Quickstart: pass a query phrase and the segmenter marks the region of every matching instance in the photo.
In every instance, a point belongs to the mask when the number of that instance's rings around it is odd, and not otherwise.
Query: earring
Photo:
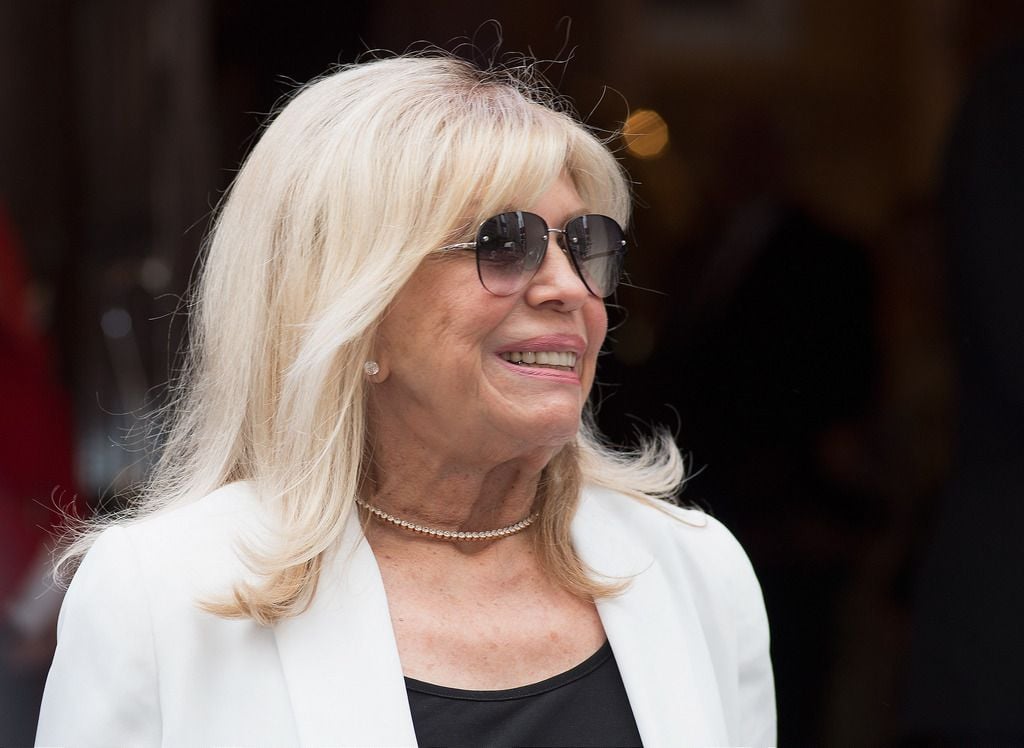
[[[364,363],[363,367],[365,374],[369,377],[375,376],[379,373],[380,369],[379,365],[376,361],[370,360]]]

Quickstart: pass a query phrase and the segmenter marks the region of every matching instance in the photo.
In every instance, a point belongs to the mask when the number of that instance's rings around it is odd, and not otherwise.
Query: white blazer
[[[314,601],[306,612],[267,628],[248,620],[225,620],[199,610],[195,600],[223,591],[246,573],[234,549],[237,537],[257,529],[258,505],[252,487],[243,483],[226,486],[200,501],[132,525],[106,530],[87,554],[68,591],[58,624],[58,643],[43,699],[36,744],[74,746],[411,746],[416,741],[381,575],[357,521],[351,521],[335,552],[325,564]],[[624,594],[596,603],[645,746],[770,746],[775,742],[775,709],[767,623],[760,589],[743,549],[719,522],[700,513],[666,506],[666,512],[608,490],[587,488],[572,525],[573,542],[582,560],[594,571],[611,578],[633,577]]]

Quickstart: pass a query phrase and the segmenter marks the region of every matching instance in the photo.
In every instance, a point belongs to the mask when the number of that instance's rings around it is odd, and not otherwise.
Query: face
[[[411,439],[424,448],[470,460],[504,460],[533,451],[553,453],[576,435],[582,410],[594,380],[597,356],[606,334],[607,319],[603,300],[591,295],[551,233],[544,261],[526,288],[511,296],[494,296],[480,285],[473,252],[456,251],[428,258],[397,297],[381,326],[375,352],[382,369],[371,389],[373,425],[381,441]],[[541,215],[551,227],[562,227],[568,219],[588,212],[569,177],[565,174],[532,206],[515,206]]]

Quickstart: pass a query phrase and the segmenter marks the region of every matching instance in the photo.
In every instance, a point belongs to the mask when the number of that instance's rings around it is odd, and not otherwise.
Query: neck
[[[435,529],[454,532],[473,532],[493,530],[515,524],[532,514],[542,467],[515,462],[483,470],[471,470],[465,465],[457,467],[435,465],[431,471],[421,470],[397,470],[378,463],[372,472],[373,478],[365,483],[363,494],[365,502],[393,516]]]
[[[517,522],[498,528],[483,530],[450,530],[427,526],[398,517],[384,511],[362,500],[357,498],[356,502],[358,506],[366,511],[375,518],[407,531],[432,539],[452,541],[487,541],[501,539],[517,534],[528,528],[538,517],[537,511]]]
[[[362,500],[393,516],[435,529],[462,532],[492,530],[512,525],[532,515],[542,471],[562,447],[562,443],[544,445],[518,442],[497,431],[486,433],[440,433],[436,430],[417,429],[415,419],[399,421],[388,411],[374,413],[371,435],[371,459],[361,491]],[[429,540],[388,523],[373,520],[366,526],[368,532],[400,542]],[[533,534],[525,532],[496,545],[503,546]]]

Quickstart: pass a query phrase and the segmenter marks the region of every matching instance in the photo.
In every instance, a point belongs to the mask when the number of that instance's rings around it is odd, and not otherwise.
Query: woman
[[[774,740],[774,707],[766,622],[758,586],[743,551],[716,521],[658,500],[677,491],[682,475],[680,455],[666,437],[629,456],[604,448],[583,414],[607,324],[603,299],[614,291],[625,249],[629,187],[608,149],[519,74],[482,72],[447,56],[380,60],[347,68],[305,87],[268,127],[236,179],[212,235],[193,320],[194,358],[156,476],[139,510],[79,542],[70,555],[89,549],[68,592],[37,735],[40,744],[489,745],[766,745]]]

